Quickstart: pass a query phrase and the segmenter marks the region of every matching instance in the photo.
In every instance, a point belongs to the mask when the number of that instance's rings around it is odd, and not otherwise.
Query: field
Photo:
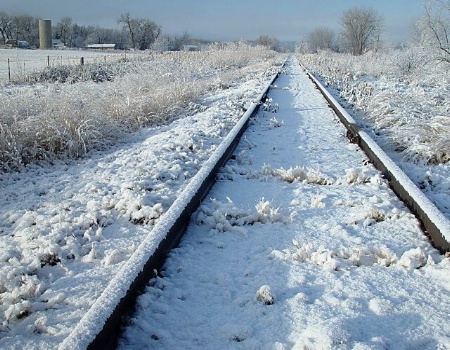
[[[134,53],[113,52],[103,51],[67,50],[38,50],[16,49],[0,49],[0,83],[8,81],[10,77],[12,81],[23,80],[28,75],[37,71],[41,71],[47,67],[58,67],[66,65],[79,65],[83,56],[85,64],[113,62],[126,58],[127,54],[130,58]]]
[[[258,60],[263,66],[274,57],[274,53],[262,48],[253,48],[242,43],[221,47],[214,47],[204,52],[144,53],[130,57],[123,54],[113,56],[115,61],[98,57],[98,61],[81,65],[66,65],[36,70],[11,83],[4,83],[0,95],[3,101],[0,107],[0,171],[15,171],[32,162],[57,158],[78,157],[93,149],[105,148],[118,140],[123,134],[150,125],[160,125],[176,117],[177,112],[211,89],[222,88],[238,77],[245,79],[242,69]],[[35,65],[46,58],[36,52]]]

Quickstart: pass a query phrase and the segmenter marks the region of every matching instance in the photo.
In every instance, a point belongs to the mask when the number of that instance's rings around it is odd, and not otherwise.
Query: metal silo
[[[40,45],[40,49],[51,49],[52,47],[52,35],[51,24],[51,20],[39,20],[39,33]]]

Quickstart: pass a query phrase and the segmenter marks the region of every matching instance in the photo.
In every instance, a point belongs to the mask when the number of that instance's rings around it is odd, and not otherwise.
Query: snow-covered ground
[[[127,56],[133,56],[138,55],[131,52],[124,54],[123,52],[83,50],[39,50],[17,49],[0,49],[0,82],[8,81],[10,72],[11,80],[21,79],[26,75],[37,71],[41,71],[48,66],[52,67],[64,65],[79,65],[82,57],[84,58],[84,64],[91,63],[114,62]]]
[[[294,60],[286,75],[282,75],[269,95],[273,106],[280,105],[277,113],[259,111],[231,160],[219,174],[218,182],[192,219],[186,235],[178,248],[172,252],[160,276],[150,281],[145,294],[139,298],[138,311],[132,318],[120,342],[121,349],[450,349],[450,260],[432,248],[422,232],[416,219],[397,198],[360,150],[346,139],[344,128]]]
[[[272,76],[259,67],[259,71],[247,71],[248,82],[236,84],[229,82],[225,90],[217,90],[197,103],[191,103],[180,118],[169,125],[146,129],[124,139],[106,151],[91,152],[87,158],[75,160],[70,163],[55,160],[52,166],[28,165],[20,173],[0,173],[0,294],[1,300],[0,349],[45,349],[54,348],[61,343],[101,293],[107,284],[152,228],[154,224],[173,202],[179,192],[198,170],[242,115],[244,105],[255,99]]]

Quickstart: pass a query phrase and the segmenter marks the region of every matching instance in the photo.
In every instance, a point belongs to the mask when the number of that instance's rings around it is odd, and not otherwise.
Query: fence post
[[[84,65],[84,57],[81,57],[80,62],[81,65]]]
[[[8,74],[9,82],[11,82],[11,77],[10,64],[10,60],[8,57]]]
[[[50,59],[48,54],[47,59],[47,66],[50,67]]]

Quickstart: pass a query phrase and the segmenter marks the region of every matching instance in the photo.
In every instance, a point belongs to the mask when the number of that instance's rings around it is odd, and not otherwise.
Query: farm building
[[[8,48],[30,48],[30,44],[26,41],[20,40],[11,39],[7,39],[5,42],[5,47]]]
[[[86,46],[87,49],[100,50],[112,50],[116,49],[116,44],[91,44]]]

